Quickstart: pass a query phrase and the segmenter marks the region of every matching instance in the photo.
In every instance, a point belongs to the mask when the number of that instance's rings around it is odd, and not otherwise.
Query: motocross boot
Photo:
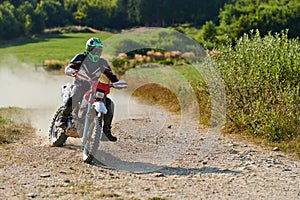
[[[111,125],[113,117],[114,106],[112,101],[108,98],[106,98],[106,100],[107,114],[104,115],[104,119],[103,132],[101,139],[103,141],[110,141],[115,142],[117,141],[117,137],[113,136],[111,133]]]
[[[101,140],[104,141],[108,141],[115,142],[117,141],[117,137],[113,136],[111,133],[111,129],[105,128],[103,128],[103,133],[105,134],[102,134]]]
[[[58,127],[65,129],[63,128],[66,128],[67,124],[68,116],[69,118],[71,111],[72,113],[72,98],[69,98],[66,103],[61,116],[59,117],[58,122],[59,120]]]

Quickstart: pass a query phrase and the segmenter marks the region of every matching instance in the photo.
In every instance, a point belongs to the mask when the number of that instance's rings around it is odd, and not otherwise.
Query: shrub
[[[61,70],[66,64],[66,62],[65,61],[55,60],[45,60],[43,65],[46,70],[48,71]]]
[[[119,74],[124,74],[126,70],[131,69],[129,68],[134,68],[137,66],[146,64],[151,63],[155,63],[172,66],[185,64],[189,62],[183,58],[191,58],[195,56],[192,52],[186,52],[182,54],[181,52],[177,51],[166,51],[149,49],[145,48],[146,49],[140,49],[126,53],[119,53],[119,55],[114,59],[111,62],[115,72]]]
[[[220,70],[226,84],[227,100],[227,128],[230,127],[234,130],[244,130],[256,136],[259,136],[271,142],[276,142],[286,140],[292,140],[300,135],[300,70],[300,45],[298,39],[288,39],[287,32],[261,37],[259,31],[253,32],[249,35],[246,34],[238,40],[236,42],[235,46],[229,43],[221,48],[222,55],[213,57],[215,64]]]

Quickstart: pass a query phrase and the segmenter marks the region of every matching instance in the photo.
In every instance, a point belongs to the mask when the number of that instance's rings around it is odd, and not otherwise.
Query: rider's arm
[[[101,58],[100,62],[102,67],[102,70],[101,70],[104,74],[110,81],[114,83],[114,82],[118,82],[120,80],[117,77],[113,72],[107,61],[107,60]]]
[[[76,71],[78,71],[80,67],[85,56],[84,54],[77,54],[70,62],[65,68],[65,74],[71,76],[75,76]]]
[[[114,82],[118,82],[119,80],[117,77],[112,71],[110,67],[111,66],[107,66],[104,68],[106,68],[103,73],[107,76],[110,81],[114,83]]]

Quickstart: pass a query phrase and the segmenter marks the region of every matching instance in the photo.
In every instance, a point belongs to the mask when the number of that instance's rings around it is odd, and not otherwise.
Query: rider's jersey
[[[112,71],[108,63],[105,59],[101,58],[100,58],[98,62],[93,62],[89,59],[87,58],[86,54],[77,54],[70,62],[70,64],[66,67],[69,67],[76,70],[84,70],[90,78],[95,79],[99,79],[102,73],[106,75],[111,82],[115,82],[119,81],[117,77]]]

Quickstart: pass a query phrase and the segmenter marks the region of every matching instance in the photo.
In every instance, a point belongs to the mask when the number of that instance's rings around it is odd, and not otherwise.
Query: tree
[[[9,0],[8,2],[14,6],[16,8],[17,8],[25,1],[21,0]],[[6,1],[8,0],[0,0],[0,2],[1,4]],[[36,0],[31,0],[30,3],[34,3],[35,2],[36,4]]]
[[[37,6],[34,11],[33,16],[33,27],[32,32],[35,33],[41,33],[45,28],[45,23],[44,19],[46,14],[42,9],[40,5],[37,5]]]
[[[20,21],[22,24],[22,30],[25,35],[30,35],[34,33],[33,31],[34,27],[33,28],[34,24],[32,21],[32,17],[34,14],[34,8],[32,4],[30,2],[26,1],[25,0],[17,9],[19,23]]]
[[[18,22],[18,21],[15,14],[15,9],[14,5],[13,5],[7,1],[3,2],[5,3],[0,4],[0,28],[1,26],[0,38],[7,39],[13,38],[18,36],[21,32],[21,28],[22,26],[20,22]]]
[[[203,40],[207,41],[211,41],[215,40],[216,34],[216,26],[213,22],[213,21],[210,20],[205,23],[205,25],[203,25],[202,30],[202,34]]]
[[[39,5],[41,12],[45,13],[45,24],[46,28],[50,28],[55,27],[64,26],[68,24],[69,24],[68,18],[65,10],[64,9],[64,8],[60,2],[55,0],[41,0],[39,4]]]
[[[117,0],[116,6],[112,9],[111,16],[108,25],[109,28],[118,29],[118,30],[126,28],[130,26],[129,16],[128,11],[130,9],[133,11],[134,11],[130,6],[128,2],[132,0]],[[130,13],[134,13],[135,12],[130,12]]]
[[[109,21],[112,15],[112,11],[116,8],[117,4],[117,0],[82,0],[78,5],[77,10],[75,14],[75,18],[77,19],[80,24],[90,26],[92,27],[101,29],[106,27],[109,25]]]
[[[128,7],[127,11],[128,19],[131,24],[139,24],[141,21],[141,17],[140,8],[141,0],[128,0],[127,5],[127,9]]]
[[[292,37],[299,36],[299,30],[300,32],[299,23],[295,22],[297,21],[299,22],[300,14],[299,15],[300,7],[300,3],[296,0],[289,1],[283,0],[279,0],[275,1],[271,0],[259,0],[255,1],[249,0],[237,0],[232,4],[227,4],[220,12],[219,19],[220,17],[220,28],[224,34],[228,34],[230,38],[236,38],[241,36],[252,29],[259,29],[262,35],[265,35],[269,32],[279,32],[284,29],[289,29]]]

